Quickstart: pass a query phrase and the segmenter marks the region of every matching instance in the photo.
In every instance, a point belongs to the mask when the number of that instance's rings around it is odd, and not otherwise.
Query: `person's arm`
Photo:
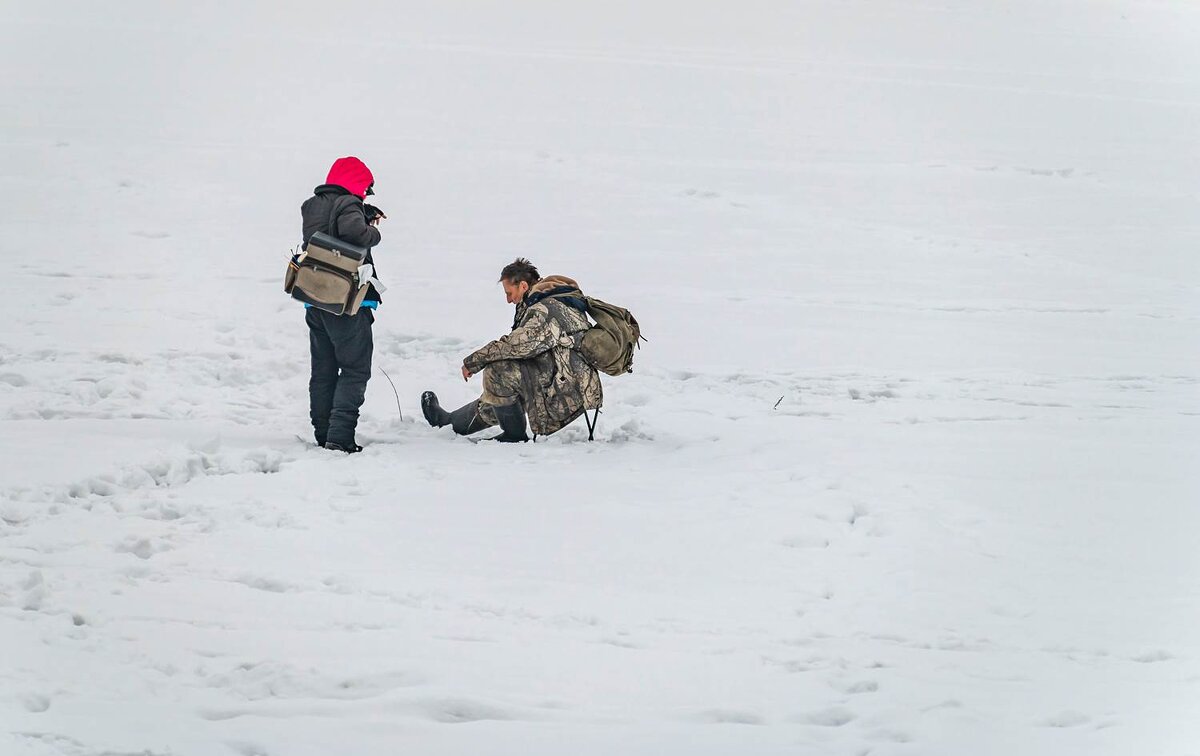
[[[560,342],[561,330],[556,320],[549,317],[548,310],[542,305],[534,305],[523,323],[508,334],[487,344],[464,359],[463,368],[471,374],[479,373],[487,364],[502,360],[515,360],[531,358],[556,346]]]
[[[363,210],[357,203],[349,206],[340,213],[337,220],[337,234],[338,238],[355,245],[368,248],[378,245],[381,239],[379,230],[367,224]]]

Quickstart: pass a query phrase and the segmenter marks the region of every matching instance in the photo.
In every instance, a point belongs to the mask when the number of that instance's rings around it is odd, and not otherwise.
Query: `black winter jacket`
[[[328,234],[352,244],[370,249],[380,243],[381,235],[378,229],[367,223],[362,200],[341,186],[326,184],[314,188],[314,196],[306,200],[301,207],[303,240],[306,245],[313,233],[320,232]],[[366,295],[366,300],[382,301],[379,293],[372,284]],[[335,201],[341,207],[331,227],[330,217]],[[369,250],[365,261],[375,265]],[[377,267],[374,276],[380,278]]]

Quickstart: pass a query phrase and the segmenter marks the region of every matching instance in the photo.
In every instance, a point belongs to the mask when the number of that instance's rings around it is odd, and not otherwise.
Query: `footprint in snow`
[[[480,721],[502,721],[516,719],[513,715],[503,709],[479,702],[466,699],[445,699],[425,702],[421,707],[430,719],[441,723],[456,724]]]
[[[873,740],[896,743],[907,743],[912,742],[913,738],[910,734],[904,731],[887,729],[879,729],[872,732],[868,737]]]
[[[855,695],[877,692],[879,688],[878,683],[874,680],[867,679],[836,685],[836,688],[846,694]]]
[[[118,553],[129,553],[143,560],[148,560],[156,554],[170,549],[171,547],[155,539],[130,536],[115,546],[114,550]]]
[[[639,644],[625,638],[613,636],[607,636],[596,642],[601,644],[613,646],[618,648],[638,650],[644,647]]]
[[[1154,663],[1171,660],[1175,658],[1172,654],[1164,650],[1159,649],[1150,651],[1131,657],[1133,661],[1140,663]]]
[[[31,611],[40,611],[48,593],[42,572],[38,570],[31,573],[21,586],[26,591],[20,604],[22,610]]]
[[[278,700],[306,700],[319,699],[348,701],[369,699],[384,695],[398,688],[422,684],[424,679],[416,675],[404,672],[386,672],[374,674],[334,674],[310,668],[302,668],[283,662],[265,661],[257,663],[243,663],[225,672],[207,677],[205,682],[208,687],[222,690],[249,701]],[[237,712],[215,712],[216,717]]]
[[[48,710],[51,704],[51,699],[47,696],[34,693],[26,693],[19,696],[20,701],[23,707],[28,711],[32,713],[42,713]]]
[[[787,548],[794,549],[820,549],[827,548],[830,544],[829,540],[825,537],[812,534],[806,534],[788,538],[781,541],[781,545]]]
[[[232,582],[240,583],[250,588],[267,592],[276,593],[286,593],[298,590],[297,586],[288,583],[277,579],[247,574],[243,574],[233,579]]]
[[[742,710],[724,709],[710,709],[701,712],[694,718],[701,723],[718,724],[763,725],[764,721],[762,717],[754,713]]]
[[[843,707],[831,707],[803,715],[800,721],[813,725],[825,727],[842,727],[857,718],[855,713]]]
[[[1091,718],[1085,714],[1077,711],[1069,710],[1057,714],[1039,722],[1040,726],[1056,728],[1066,728],[1079,726],[1091,722]]]

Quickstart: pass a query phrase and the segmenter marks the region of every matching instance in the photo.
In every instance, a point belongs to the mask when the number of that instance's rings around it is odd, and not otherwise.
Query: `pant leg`
[[[314,430],[314,435],[317,442],[323,444],[327,437],[335,390],[338,380],[338,366],[333,343],[325,328],[321,310],[309,307],[306,312],[306,322],[309,328],[310,340],[311,370],[309,386],[310,396],[310,417]]]
[[[339,369],[330,415],[328,440],[345,445],[353,444],[360,406],[364,403],[366,387],[371,375],[373,348],[372,326],[374,317],[370,309],[361,309],[355,316],[335,316],[325,313]]]
[[[483,371],[483,392],[481,398],[481,403],[493,406],[504,406],[520,400],[523,386],[521,366],[517,360],[502,360],[487,364]]]

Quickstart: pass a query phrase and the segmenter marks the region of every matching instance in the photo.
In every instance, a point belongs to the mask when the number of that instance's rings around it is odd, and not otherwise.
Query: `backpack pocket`
[[[299,255],[293,255],[289,261],[285,273],[284,288],[284,292],[290,294],[293,289],[299,269]]]
[[[340,269],[316,264],[307,259],[299,264],[291,291],[293,298],[337,315],[345,314],[354,300],[361,304],[361,297],[355,276]]]

